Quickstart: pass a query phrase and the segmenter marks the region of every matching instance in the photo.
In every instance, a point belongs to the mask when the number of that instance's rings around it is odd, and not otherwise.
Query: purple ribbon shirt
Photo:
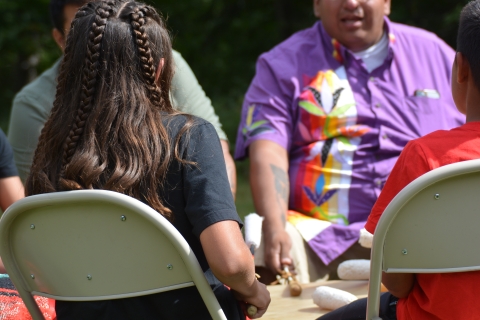
[[[363,61],[355,58],[351,52],[329,36],[319,21],[310,28],[299,32],[260,57],[257,62],[256,74],[246,94],[236,144],[235,158],[242,159],[248,155],[248,146],[255,140],[270,140],[285,148],[289,152],[290,165],[289,169],[290,191],[289,208],[315,218],[329,221],[334,223],[307,241],[326,265],[343,253],[358,240],[359,234],[395,162],[407,142],[436,130],[453,128],[464,123],[465,117],[457,111],[450,93],[450,75],[455,52],[435,35],[424,30],[391,22],[385,17],[385,31],[389,37],[389,52],[384,64],[369,73]]]

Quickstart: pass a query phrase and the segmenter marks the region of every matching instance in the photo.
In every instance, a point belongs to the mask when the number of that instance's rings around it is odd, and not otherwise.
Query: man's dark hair
[[[480,88],[480,0],[475,0],[467,4],[463,9],[460,16],[460,21],[457,39],[457,51],[464,55],[469,63],[472,74],[476,85]]]
[[[63,35],[64,31],[64,26],[65,20],[64,13],[64,9],[66,5],[71,5],[82,6],[91,0],[50,0],[50,15],[53,27],[59,30]]]

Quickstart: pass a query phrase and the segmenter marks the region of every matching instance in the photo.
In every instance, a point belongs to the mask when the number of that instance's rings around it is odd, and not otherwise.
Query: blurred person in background
[[[2,130],[0,128],[0,207],[3,213],[11,204],[24,197],[24,187],[18,175],[18,172],[14,162],[12,149],[8,142],[7,138]],[[0,274],[7,273],[0,257]]]
[[[311,27],[295,34],[268,52],[261,55],[257,61],[256,74],[246,94],[236,142],[235,158],[240,159],[250,157],[250,181],[256,212],[264,216],[262,246],[255,258],[257,265],[265,266],[273,273],[279,273],[284,266],[295,267],[301,282],[310,282],[326,276],[336,278],[337,264],[348,259],[369,259],[369,250],[358,245],[359,234],[399,155],[407,142],[439,129],[449,129],[461,125],[466,119],[456,109],[451,96],[449,81],[455,52],[434,34],[420,29],[391,22],[389,18],[391,0],[313,0],[314,13],[320,20]]]
[[[55,93],[59,65],[62,57],[52,66],[31,83],[24,87],[14,98],[9,126],[8,137],[13,149],[15,161],[23,182],[29,173],[34,151],[37,145],[40,133],[52,109]],[[235,164],[229,152],[228,139],[221,125],[210,100],[206,95],[189,66],[179,52],[173,50],[174,62],[176,66],[172,86],[172,99],[174,106],[177,110],[203,118],[213,124],[220,139],[231,189],[234,196],[236,191],[236,175]],[[59,48],[64,52],[66,40],[73,18],[80,7],[90,0],[50,0],[50,13],[53,26],[52,35]]]

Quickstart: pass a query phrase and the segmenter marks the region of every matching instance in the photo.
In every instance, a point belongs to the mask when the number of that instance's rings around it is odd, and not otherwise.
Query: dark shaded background
[[[174,40],[174,48],[181,52],[192,68],[207,94],[212,100],[233,148],[243,95],[247,89],[254,74],[255,62],[259,54],[270,49],[296,31],[310,26],[316,21],[312,11],[312,1],[284,0],[147,0],[146,2],[160,10],[168,19],[168,24]],[[49,66],[61,55],[51,36],[51,28],[48,10],[49,0],[0,0],[0,125],[6,132],[13,97],[15,93]],[[454,48],[460,10],[469,0],[392,0],[391,20],[420,27],[435,32]],[[239,197],[249,197],[249,191],[242,187],[246,182],[246,164],[239,164]],[[249,203],[244,210],[251,210],[250,200],[244,200]]]

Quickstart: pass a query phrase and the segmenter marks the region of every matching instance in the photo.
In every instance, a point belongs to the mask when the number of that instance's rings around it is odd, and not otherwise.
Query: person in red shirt
[[[461,13],[457,43],[458,49],[452,72],[451,86],[453,98],[459,111],[466,115],[466,124],[455,129],[437,131],[408,143],[402,152],[371,212],[365,227],[369,232],[373,233],[382,214],[387,206],[400,191],[411,182],[428,171],[452,163],[480,158],[480,40],[480,0],[475,0],[466,5]],[[473,272],[433,274],[401,274],[383,273],[382,280],[389,292],[383,294],[381,298],[381,319],[478,319],[480,311],[475,293],[480,285],[480,271]],[[361,299],[319,318],[323,320],[332,319],[364,319],[366,310],[366,299]]]

